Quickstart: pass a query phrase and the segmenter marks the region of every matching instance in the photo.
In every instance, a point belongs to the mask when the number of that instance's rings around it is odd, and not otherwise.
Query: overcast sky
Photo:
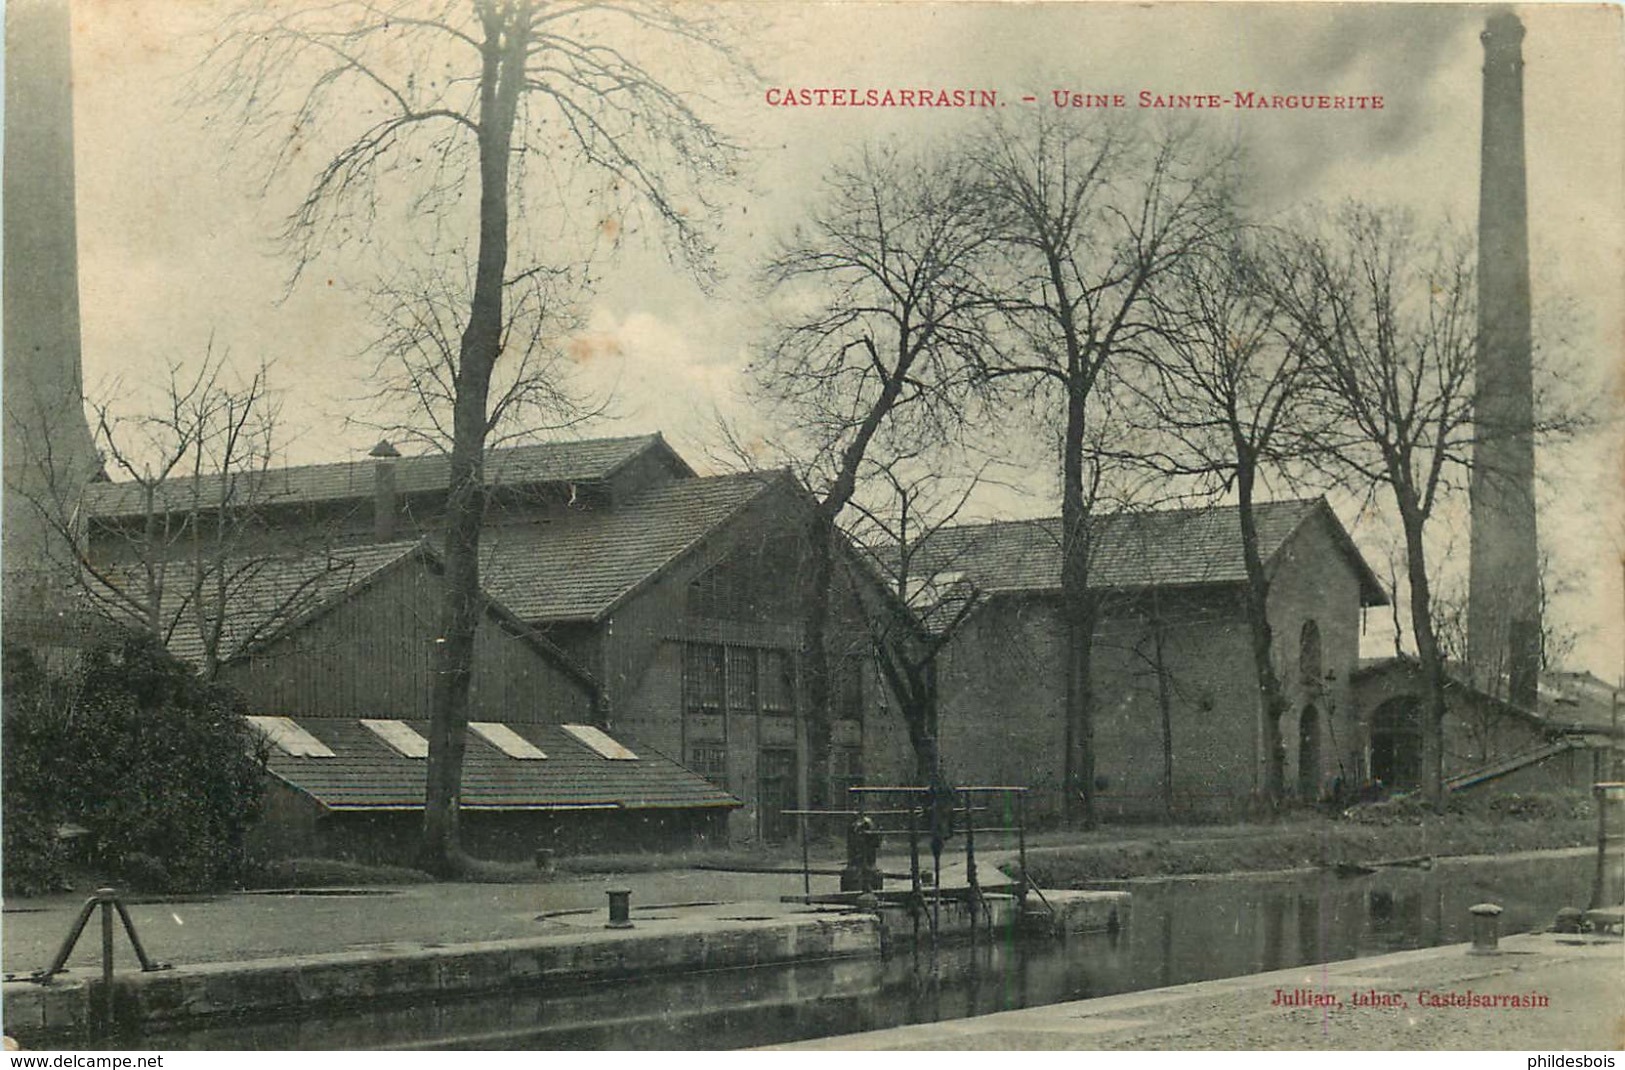
[[[749,270],[771,237],[794,220],[830,160],[866,138],[950,136],[982,118],[975,109],[782,108],[767,104],[767,87],[939,87],[995,90],[1004,108],[1044,106],[1053,88],[1103,93],[1278,93],[1381,94],[1380,112],[1203,112],[1197,117],[1248,150],[1258,210],[1284,213],[1307,201],[1359,196],[1469,223],[1476,219],[1482,7],[1393,5],[819,4],[768,3],[740,10],[744,49],[764,82],[710,87],[711,114],[750,149],[749,187],[730,192],[721,290],[705,296],[654,249],[630,239],[602,272],[579,351],[588,383],[619,387],[618,418],[593,429],[606,435],[661,430],[702,467],[714,408],[733,409],[750,344]],[[284,300],[289,263],[271,240],[294,186],[258,190],[256,161],[233,157],[200,108],[182,104],[183,84],[207,47],[220,10],[209,0],[75,0],[75,100],[84,357],[87,391],[130,390],[167,360],[197,360],[211,336],[242,361],[270,360],[287,405],[288,459],[297,463],[358,457],[377,436],[343,421],[365,392],[367,324],[357,301],[369,269],[339,256],[323,262]],[[1568,360],[1598,389],[1616,397],[1625,326],[1624,70],[1618,7],[1523,6],[1531,237],[1538,305],[1564,294]],[[1542,464],[1549,481],[1541,537],[1584,590],[1561,607],[1586,634],[1579,661],[1613,680],[1621,666],[1621,487],[1616,431]],[[989,507],[1032,514],[1054,512],[1050,478],[1030,498]],[[1339,506],[1374,559],[1383,552],[1377,526]]]

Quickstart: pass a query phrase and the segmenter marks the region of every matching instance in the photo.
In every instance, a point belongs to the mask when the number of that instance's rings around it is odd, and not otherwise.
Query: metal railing
[[[101,985],[103,1024],[108,1030],[112,1029],[114,1013],[113,971],[114,963],[114,932],[113,919],[116,911],[143,973],[172,969],[171,964],[154,961],[147,953],[138,936],[128,910],[114,888],[98,888],[85,902],[56,954],[47,967],[30,975],[29,980],[39,984],[49,984],[55,976],[65,971],[67,962],[81,937],[93,913],[99,908],[101,912]]]
[[[905,897],[917,934],[922,920],[928,919],[933,942],[940,927],[942,859],[947,842],[957,836],[962,838],[966,875],[963,897],[969,905],[973,936],[978,913],[990,927],[991,913],[977,864],[977,834],[1016,834],[1020,874],[1016,881],[1019,908],[1025,913],[1028,892],[1038,892],[1038,899],[1051,914],[1053,910],[1028,877],[1025,819],[1026,786],[973,785],[931,788],[927,786],[854,786],[847,789],[854,806],[843,810],[786,810],[784,814],[799,817],[802,853],[804,894],[811,899],[810,821],[843,819],[851,829],[863,827],[877,837],[904,834],[908,839],[910,888]],[[922,836],[931,850],[930,895],[926,894],[921,845]],[[848,869],[856,864],[849,849]]]

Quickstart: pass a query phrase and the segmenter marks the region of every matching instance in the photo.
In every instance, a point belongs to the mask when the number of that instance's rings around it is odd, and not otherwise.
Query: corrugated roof
[[[468,733],[463,770],[461,805],[466,809],[562,809],[588,807],[654,809],[740,806],[739,800],[673,761],[613,729],[611,734],[637,752],[636,760],[607,760],[558,726],[508,723],[509,728],[548,755],[544,760],[513,758],[473,732]],[[332,758],[295,758],[274,748],[268,761],[271,773],[331,809],[411,809],[423,806],[427,761],[403,757],[361,725],[359,718],[301,718],[296,722],[335,752]],[[407,721],[419,734],[428,735],[428,721]]]
[[[789,478],[783,472],[680,479],[655,486],[627,502],[603,509],[570,510],[528,523],[511,523],[487,529],[482,538],[482,583],[521,619],[528,621],[590,620],[598,618],[772,486]]]
[[[1124,589],[1245,583],[1246,577],[1241,538],[1239,508],[1234,505],[1107,514],[1091,519],[1092,549],[1089,576],[1091,589]],[[1044,592],[1061,589],[1061,524],[1058,518],[943,527],[921,542],[914,568],[919,575],[961,573],[983,593]],[[1368,604],[1381,604],[1382,589],[1322,498],[1261,503],[1254,506],[1261,557],[1270,563],[1292,536],[1317,511],[1324,510],[1346,555],[1359,573]]]
[[[485,468],[488,484],[510,486],[603,481],[644,451],[663,449],[682,473],[691,474],[686,464],[667,446],[659,434],[536,444],[495,449],[488,453]],[[234,498],[265,504],[288,504],[364,498],[370,499],[375,489],[376,459],[369,457],[350,462],[273,468],[251,477],[262,484],[252,492],[246,483],[238,482]],[[393,461],[397,493],[406,494],[445,490],[449,480],[449,458],[442,453],[402,457]],[[91,514],[104,517],[144,515],[145,495],[138,483],[127,482],[93,483],[87,489],[86,507]],[[162,485],[160,493],[170,496],[170,509],[187,508],[193,491],[189,480],[178,479]],[[216,504],[221,497],[220,476],[205,476],[200,500]]]

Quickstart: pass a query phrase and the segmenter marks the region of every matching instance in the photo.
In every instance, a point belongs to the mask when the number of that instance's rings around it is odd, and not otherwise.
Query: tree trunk
[[[499,9],[489,4],[481,8],[485,35],[480,92],[479,153],[481,195],[476,275],[469,319],[460,342],[446,515],[444,600],[435,651],[421,865],[435,875],[452,876],[464,868],[457,826],[475,634],[484,609],[479,571],[479,550],[486,498],[483,477],[488,395],[492,369],[499,355],[503,321],[503,290],[508,248],[508,173],[517,101],[524,82],[528,11],[524,5]]]
[[[1096,825],[1092,671],[1092,652],[1095,615],[1094,603],[1088,588],[1088,566],[1090,549],[1089,514],[1083,488],[1083,450],[1086,397],[1075,385],[1068,385],[1068,426],[1063,450],[1062,555],[1061,582],[1065,640],[1065,755],[1063,766],[1064,814],[1069,823],[1080,823],[1088,829]]]
[[[875,640],[880,668],[888,686],[895,697],[907,731],[915,762],[915,785],[926,786],[937,785],[942,777],[938,736],[938,696],[936,662],[947,636],[938,643],[927,643],[917,652],[911,648],[910,630],[913,626],[911,620],[901,619],[893,622],[897,630]]]
[[[1172,822],[1174,815],[1174,751],[1172,731],[1172,703],[1170,675],[1166,663],[1166,626],[1159,612],[1152,622],[1157,694],[1161,726],[1163,781],[1162,804],[1164,821]]]
[[[880,393],[842,453],[840,467],[824,499],[817,504],[811,530],[812,582],[803,663],[808,699],[806,724],[809,806],[823,808],[828,798],[832,713],[830,709],[831,677],[828,636],[838,532],[836,521],[855,493],[858,475],[868,448],[886,417],[893,411],[917,354],[907,320],[900,327],[895,371],[886,376]]]
[[[1443,730],[1446,710],[1443,666],[1432,619],[1430,583],[1426,569],[1423,541],[1423,517],[1419,509],[1401,492],[1399,505],[1406,546],[1412,625],[1426,690],[1423,718],[1423,754],[1422,785],[1424,797],[1436,812],[1442,812],[1444,801],[1443,762]]]
[[[915,783],[922,786],[936,786],[942,781],[937,724],[937,693],[935,683],[935,667],[933,663],[907,666],[907,685],[908,695],[901,700],[915,760]]]
[[[811,588],[807,610],[807,629],[803,649],[803,674],[807,696],[806,719],[808,806],[814,809],[824,808],[829,802],[829,778],[833,713],[831,707],[832,685],[828,638],[835,531],[832,519],[822,508],[815,512],[810,531]]]
[[[1244,562],[1248,582],[1243,596],[1250,635],[1252,657],[1260,694],[1260,711],[1263,721],[1264,793],[1267,804],[1273,809],[1280,801],[1284,792],[1285,750],[1281,733],[1281,723],[1288,709],[1284,690],[1273,663],[1273,636],[1268,614],[1269,581],[1261,556],[1253,504],[1255,470],[1242,450],[1237,469],[1238,505]]]

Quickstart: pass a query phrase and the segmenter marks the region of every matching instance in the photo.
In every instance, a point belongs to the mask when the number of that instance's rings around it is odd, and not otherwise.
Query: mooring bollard
[[[609,920],[605,927],[615,929],[624,929],[633,927],[629,916],[631,889],[612,889],[607,891],[609,903]]]
[[[1470,954],[1498,954],[1498,937],[1499,919],[1502,909],[1499,905],[1491,903],[1481,903],[1468,908],[1472,916],[1472,946]]]

